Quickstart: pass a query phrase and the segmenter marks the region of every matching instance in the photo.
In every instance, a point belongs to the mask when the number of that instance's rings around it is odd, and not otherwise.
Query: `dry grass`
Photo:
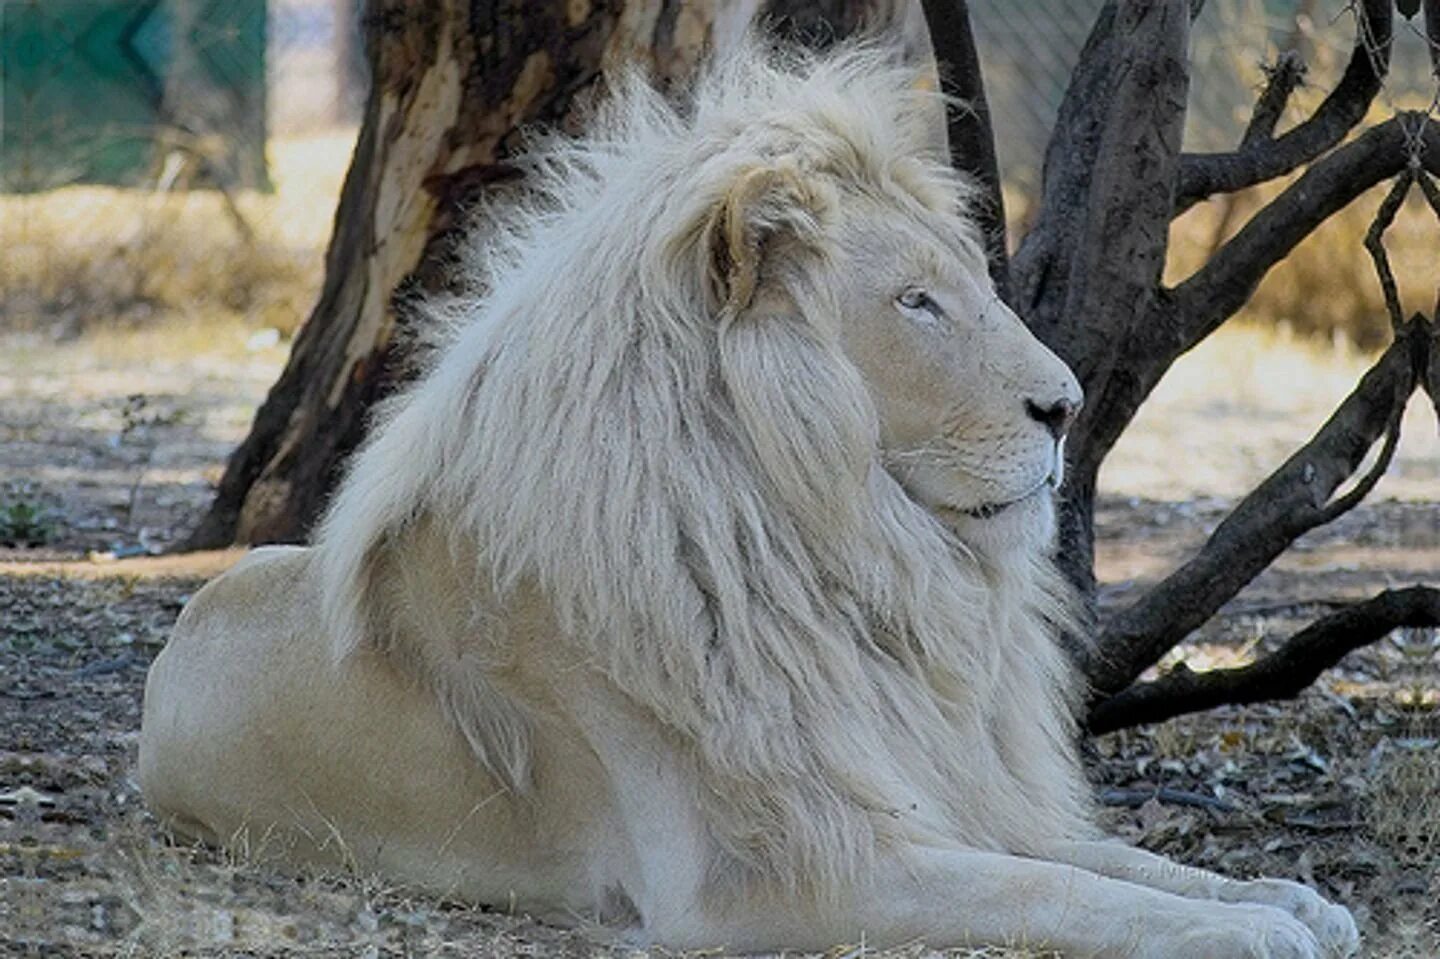
[[[223,320],[293,332],[308,312],[322,277],[324,249],[354,136],[352,130],[271,142],[269,147],[274,193],[242,192],[235,197],[238,221],[216,191],[164,192],[77,186],[41,194],[0,196],[0,312],[12,328],[38,327],[70,335],[114,325],[133,326],[164,318]]]
[[[1440,752],[1436,748],[1440,727],[1440,694],[1434,669],[1440,656],[1440,633],[1434,630],[1400,629],[1387,642],[1397,659],[1398,688],[1393,698],[1403,723],[1402,734],[1388,741],[1376,755],[1372,791],[1376,800],[1367,811],[1368,824],[1379,841],[1393,852],[1402,869],[1431,872],[1428,879],[1438,885],[1434,892],[1440,893],[1440,872],[1435,869],[1440,860]]]

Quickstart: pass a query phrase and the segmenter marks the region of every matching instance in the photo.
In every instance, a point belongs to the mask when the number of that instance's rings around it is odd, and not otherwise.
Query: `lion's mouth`
[[[1046,489],[1058,490],[1063,483],[1064,475],[1064,437],[1056,443],[1053,453],[1052,466],[1045,478],[1018,496],[1007,500],[981,504],[971,508],[956,508],[955,511],[968,517],[983,520],[989,519],[1020,503],[1025,502]]]
[[[978,506],[955,510],[963,515],[982,520],[989,519],[1016,505],[1029,500],[1046,489],[1056,489],[1059,484],[1052,472],[1045,479],[1017,497],[1004,501],[982,504]]]
[[[1008,502],[985,504],[975,508],[959,510],[964,515],[979,519],[989,519],[1014,505],[1019,500],[1012,500]]]
[[[989,519],[1018,504],[1028,499],[1036,493],[1042,487],[1036,489],[1018,498],[1002,502],[983,504],[977,507],[962,509],[958,511],[965,516],[983,520]]]

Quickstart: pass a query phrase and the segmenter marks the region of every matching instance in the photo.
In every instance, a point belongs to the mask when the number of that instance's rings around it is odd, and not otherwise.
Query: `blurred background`
[[[99,325],[139,325],[177,312],[199,320],[224,319],[289,335],[303,318],[317,289],[322,254],[367,87],[356,9],[344,0],[0,0],[0,322],[62,339]]]
[[[324,245],[367,87],[356,0],[0,0],[0,323],[65,339],[97,325],[142,324],[167,314],[234,321],[287,338],[303,319],[318,288]],[[1263,76],[1260,65],[1293,48],[1310,64],[1309,85],[1291,103],[1292,119],[1313,108],[1339,75],[1349,52],[1354,23],[1342,4],[1312,0],[1210,0],[1193,31],[1188,150],[1221,150],[1237,142]],[[1101,0],[975,0],[970,4],[988,85],[1011,218],[1021,236],[1039,186],[1044,148],[1064,87]],[[1357,243],[1379,197],[1333,220],[1269,279],[1246,314],[1251,319],[1372,348],[1383,343],[1387,330],[1378,289]],[[1248,211],[1279,185],[1198,208],[1177,223],[1172,272],[1183,274],[1243,222]],[[1433,92],[1423,40],[1403,23],[1391,79],[1376,114],[1428,106]],[[1398,276],[1421,287],[1432,282],[1407,257],[1424,258],[1400,221],[1393,241]]]
[[[207,502],[226,456],[240,439],[320,291],[327,240],[368,88],[358,0],[0,0],[0,407],[0,543],[18,541],[32,514],[52,516],[55,531],[29,538],[93,548],[156,551],[175,541]],[[1102,481],[1110,494],[1155,499],[1239,496],[1268,473],[1321,422],[1390,334],[1379,287],[1361,243],[1384,188],[1333,217],[1269,275],[1243,314],[1176,366],[1106,466]],[[1269,63],[1282,51],[1296,50],[1311,67],[1280,128],[1307,115],[1338,79],[1350,52],[1354,18],[1341,0],[1209,0],[1193,30],[1188,150],[1222,150],[1238,142]],[[1045,145],[1068,77],[1102,0],[970,0],[995,123],[1013,242],[1023,235],[1038,193]],[[1193,208],[1173,225],[1169,278],[1186,276],[1286,182],[1281,181]],[[1407,310],[1429,310],[1434,302],[1434,226],[1416,194],[1386,237]],[[1392,76],[1370,119],[1431,105],[1434,90],[1423,39],[1410,22],[1399,21]],[[1424,498],[1440,471],[1433,424],[1412,425],[1379,495]]]

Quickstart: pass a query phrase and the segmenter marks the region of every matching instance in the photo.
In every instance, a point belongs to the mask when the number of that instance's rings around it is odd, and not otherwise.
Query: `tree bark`
[[[1128,394],[1142,366],[1132,351],[1117,346],[1131,341],[1149,314],[1158,292],[1173,211],[1188,79],[1185,59],[1191,8],[1185,0],[1113,0],[1104,7],[1085,46],[1062,104],[1046,155],[1040,216],[1011,264],[1017,309],[1035,333],[1072,366],[1086,392],[1086,403],[1070,435],[1070,464],[1061,516],[1061,566],[1085,597],[1094,597],[1093,510],[1098,469],[1110,444],[1135,413],[1127,407]]]
[[[639,59],[663,82],[687,76],[708,46],[722,47],[739,37],[757,0],[730,5],[717,0],[371,0],[363,17],[372,87],[337,213],[319,302],[297,336],[287,366],[257,414],[250,433],[232,456],[209,512],[185,544],[187,548],[302,540],[320,512],[344,458],[363,434],[368,409],[401,377],[395,296],[397,290],[434,288],[448,283],[448,254],[463,210],[487,191],[519,176],[507,161],[521,145],[522,128],[533,125],[574,131],[594,86],[609,65]]]

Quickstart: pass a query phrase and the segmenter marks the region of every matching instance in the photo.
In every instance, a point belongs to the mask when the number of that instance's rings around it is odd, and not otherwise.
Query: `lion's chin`
[[[1053,492],[1047,485],[1016,500],[964,510],[951,507],[939,507],[933,511],[955,535],[957,539],[978,554],[996,560],[1032,555],[1048,550],[1054,540],[1056,530]]]

